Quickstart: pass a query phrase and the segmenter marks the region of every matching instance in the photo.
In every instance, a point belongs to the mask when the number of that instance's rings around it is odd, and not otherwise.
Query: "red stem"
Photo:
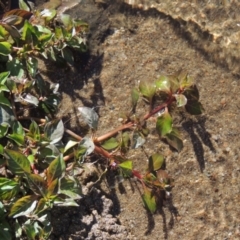
[[[119,128],[114,129],[111,131],[97,138],[96,139],[97,142],[100,142],[105,140],[112,136],[116,135],[119,132],[123,130],[131,128],[134,124],[134,122],[129,122],[123,125],[118,127]]]
[[[172,103],[175,99],[175,97],[171,95],[167,101],[154,109],[143,117],[143,120],[147,120],[148,119],[152,116],[166,107]]]
[[[107,158],[111,158],[112,157],[110,153],[100,147],[96,145],[95,144],[95,148],[94,152],[99,154]],[[67,133],[76,139],[80,141],[82,140],[82,137],[76,134],[70,130],[69,129],[65,129],[66,134]],[[71,154],[69,155],[64,157],[64,161],[68,161],[72,156],[73,158],[73,153],[71,156]]]

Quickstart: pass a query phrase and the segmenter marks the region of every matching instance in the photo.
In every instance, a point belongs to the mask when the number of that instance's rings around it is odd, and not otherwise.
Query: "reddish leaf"
[[[27,195],[29,196],[25,196],[17,200],[12,207],[10,211],[9,217],[10,216],[15,218],[21,216],[27,216],[31,214],[34,210],[36,206],[38,201],[37,200],[36,196],[32,195]]]
[[[47,197],[49,197],[53,195],[56,195],[58,191],[58,179],[56,179],[52,181],[48,187],[47,192]]]
[[[188,101],[186,106],[185,107],[186,111],[191,114],[194,115],[198,115],[202,114],[203,110],[204,110],[202,104],[198,101],[194,101],[195,100],[191,101]]]
[[[47,185],[44,179],[40,176],[36,174],[27,174],[27,179],[30,187],[33,192],[37,195],[39,195],[44,196],[46,191]]]
[[[33,14],[31,12],[19,9],[15,9],[11,10],[7,12],[3,15],[3,19],[7,17],[8,16],[14,15],[19,16],[23,18],[28,20]]]
[[[61,155],[51,162],[47,171],[47,180],[49,186],[55,179],[56,179],[60,178],[64,176],[66,167],[63,158],[62,153]]]
[[[19,152],[13,150],[7,149],[5,150],[5,154],[7,161],[9,169],[15,174],[21,175],[25,173],[29,173],[31,172],[30,168],[30,164],[29,161],[26,156]]]
[[[179,131],[175,128],[173,128],[171,132],[165,136],[167,141],[169,144],[170,145],[178,151],[180,152],[181,151],[183,147],[183,143],[180,137],[180,135]]]

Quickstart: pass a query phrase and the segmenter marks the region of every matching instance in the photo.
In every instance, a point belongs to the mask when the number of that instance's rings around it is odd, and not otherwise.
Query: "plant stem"
[[[125,124],[116,128],[117,129],[114,129],[111,131],[97,138],[96,139],[97,142],[101,142],[107,139],[112,136],[116,135],[119,132],[123,130],[131,128],[134,124],[134,122],[129,122]]]
[[[82,137],[78,135],[72,131],[68,129],[65,129],[65,132],[74,138],[80,141],[82,140]]]
[[[96,145],[95,146],[94,152],[103,156],[109,159],[110,158],[113,156],[108,152],[102,148]],[[82,137],[76,134],[70,130],[69,129],[65,129],[65,132],[76,139],[80,141],[83,139]],[[68,157],[68,159],[66,161],[70,159]]]
[[[32,117],[20,116],[19,115],[17,119],[20,120],[33,120],[37,122],[44,123],[47,121],[44,119]]]
[[[158,106],[143,117],[143,120],[146,120],[153,116],[155,114],[163,109],[172,103],[175,99],[175,97],[171,95],[168,100],[159,106]]]
[[[74,157],[74,153],[70,153],[70,154],[63,157],[63,160],[66,161],[67,161]]]

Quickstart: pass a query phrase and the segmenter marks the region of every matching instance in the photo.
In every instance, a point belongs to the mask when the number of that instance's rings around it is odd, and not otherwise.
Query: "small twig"
[[[20,120],[33,120],[37,122],[44,123],[46,123],[46,120],[44,119],[32,117],[20,116],[18,116],[17,119]]]

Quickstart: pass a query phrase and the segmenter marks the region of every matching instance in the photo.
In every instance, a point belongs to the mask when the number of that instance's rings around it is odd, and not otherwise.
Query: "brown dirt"
[[[91,1],[83,1],[80,5],[69,11],[74,16],[80,16],[89,22],[91,27],[91,55],[86,57],[88,65],[81,65],[81,61],[77,62],[73,70],[57,69],[48,66],[42,70],[46,78],[59,83],[63,98],[59,113],[64,119],[73,118],[67,126],[81,134],[85,132],[77,118],[77,108],[81,106],[96,107],[100,115],[99,136],[120,124],[118,120],[122,113],[129,110],[131,88],[137,85],[138,81],[145,80],[154,81],[161,74],[170,74],[185,68],[195,80],[200,92],[201,101],[205,109],[205,113],[198,117],[192,117],[180,112],[180,116],[176,113],[175,125],[181,128],[184,141],[184,149],[179,153],[171,151],[168,146],[159,140],[154,131],[154,122],[150,123],[151,133],[145,146],[145,152],[150,155],[156,152],[162,153],[166,158],[167,169],[175,181],[175,186],[172,192],[172,197],[165,202],[163,207],[153,216],[146,213],[142,205],[138,187],[135,182],[127,181],[111,189],[112,184],[106,181],[99,187],[101,190],[83,200],[78,210],[61,210],[54,212],[54,224],[55,228],[52,238],[57,239],[180,239],[188,240],[202,239],[240,239],[239,203],[240,199],[239,126],[240,116],[239,112],[240,100],[238,94],[240,90],[238,72],[237,67],[232,71],[228,63],[211,56],[215,50],[211,50],[199,48],[200,39],[194,41],[185,29],[181,19],[154,8],[149,10],[135,9],[116,1],[97,1],[102,3],[95,3]],[[116,230],[104,228],[96,219],[100,219],[104,212],[93,198],[106,200],[99,201],[100,206],[108,199],[113,202],[106,212],[114,218]],[[128,157],[134,160],[134,167],[139,170],[144,170],[148,159],[142,150],[131,150]],[[92,222],[83,221],[85,216],[94,218],[97,214],[97,218]],[[93,235],[93,224],[100,233]],[[147,107],[142,103],[141,110]],[[62,215],[60,211],[64,211],[66,215]],[[122,235],[116,235],[119,230]],[[105,213],[104,218],[107,224]]]

